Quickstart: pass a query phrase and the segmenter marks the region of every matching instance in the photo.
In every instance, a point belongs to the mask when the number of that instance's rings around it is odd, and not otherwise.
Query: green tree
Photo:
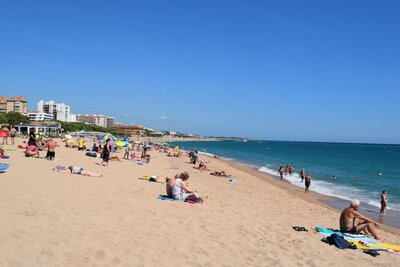
[[[16,125],[22,123],[29,123],[30,121],[27,117],[17,112],[9,112],[5,114],[2,114],[0,117],[0,123],[5,123],[13,125]]]

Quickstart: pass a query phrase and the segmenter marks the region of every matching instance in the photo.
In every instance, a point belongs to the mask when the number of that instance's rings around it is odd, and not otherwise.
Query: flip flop
[[[293,226],[292,228],[297,231],[301,232],[302,231],[308,231],[305,227]]]

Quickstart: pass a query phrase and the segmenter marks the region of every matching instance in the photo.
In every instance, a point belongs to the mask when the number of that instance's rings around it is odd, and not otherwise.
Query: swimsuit
[[[82,168],[81,168],[77,171],[77,175],[78,173],[80,175],[84,169]]]
[[[343,232],[345,233],[356,234],[357,232],[356,231],[356,227],[354,227],[349,230]]]

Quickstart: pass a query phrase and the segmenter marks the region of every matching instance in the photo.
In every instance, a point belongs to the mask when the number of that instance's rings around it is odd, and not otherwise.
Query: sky
[[[326,1],[266,1],[205,0],[115,1],[39,1],[1,1],[0,6],[0,94],[9,96],[22,95],[28,99],[28,109],[35,109],[39,100],[62,102],[70,105],[73,113],[88,114],[102,114],[115,117],[117,121],[159,129],[211,136],[232,136],[272,140],[388,143],[400,144],[400,1],[379,1],[373,0],[351,1],[344,0]]]

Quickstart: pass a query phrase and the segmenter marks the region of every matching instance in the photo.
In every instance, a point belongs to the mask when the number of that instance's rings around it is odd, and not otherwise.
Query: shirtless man
[[[383,190],[381,196],[381,207],[380,214],[384,214],[384,211],[387,206],[387,194],[386,190]]]
[[[303,167],[300,173],[301,181],[299,182],[303,182],[303,181],[305,177],[305,170]]]
[[[15,139],[17,131],[15,127],[13,126],[10,133],[11,137],[11,141],[13,146],[15,145]]]
[[[50,160],[54,160],[55,156],[55,151],[56,145],[57,147],[55,140],[54,142],[53,138],[50,138],[48,142],[46,143],[45,148],[47,148],[47,150],[46,159]]]
[[[360,202],[356,199],[351,201],[350,207],[344,209],[340,216],[340,230],[343,232],[353,234],[357,234],[363,231],[367,234],[370,233],[374,236],[375,239],[382,240],[380,236],[376,233],[376,228],[379,228],[379,224],[371,219],[360,214],[358,210],[360,206]]]
[[[310,173],[306,173],[308,174],[305,176],[305,193],[308,193],[309,192],[309,188],[311,184],[311,178]]]

